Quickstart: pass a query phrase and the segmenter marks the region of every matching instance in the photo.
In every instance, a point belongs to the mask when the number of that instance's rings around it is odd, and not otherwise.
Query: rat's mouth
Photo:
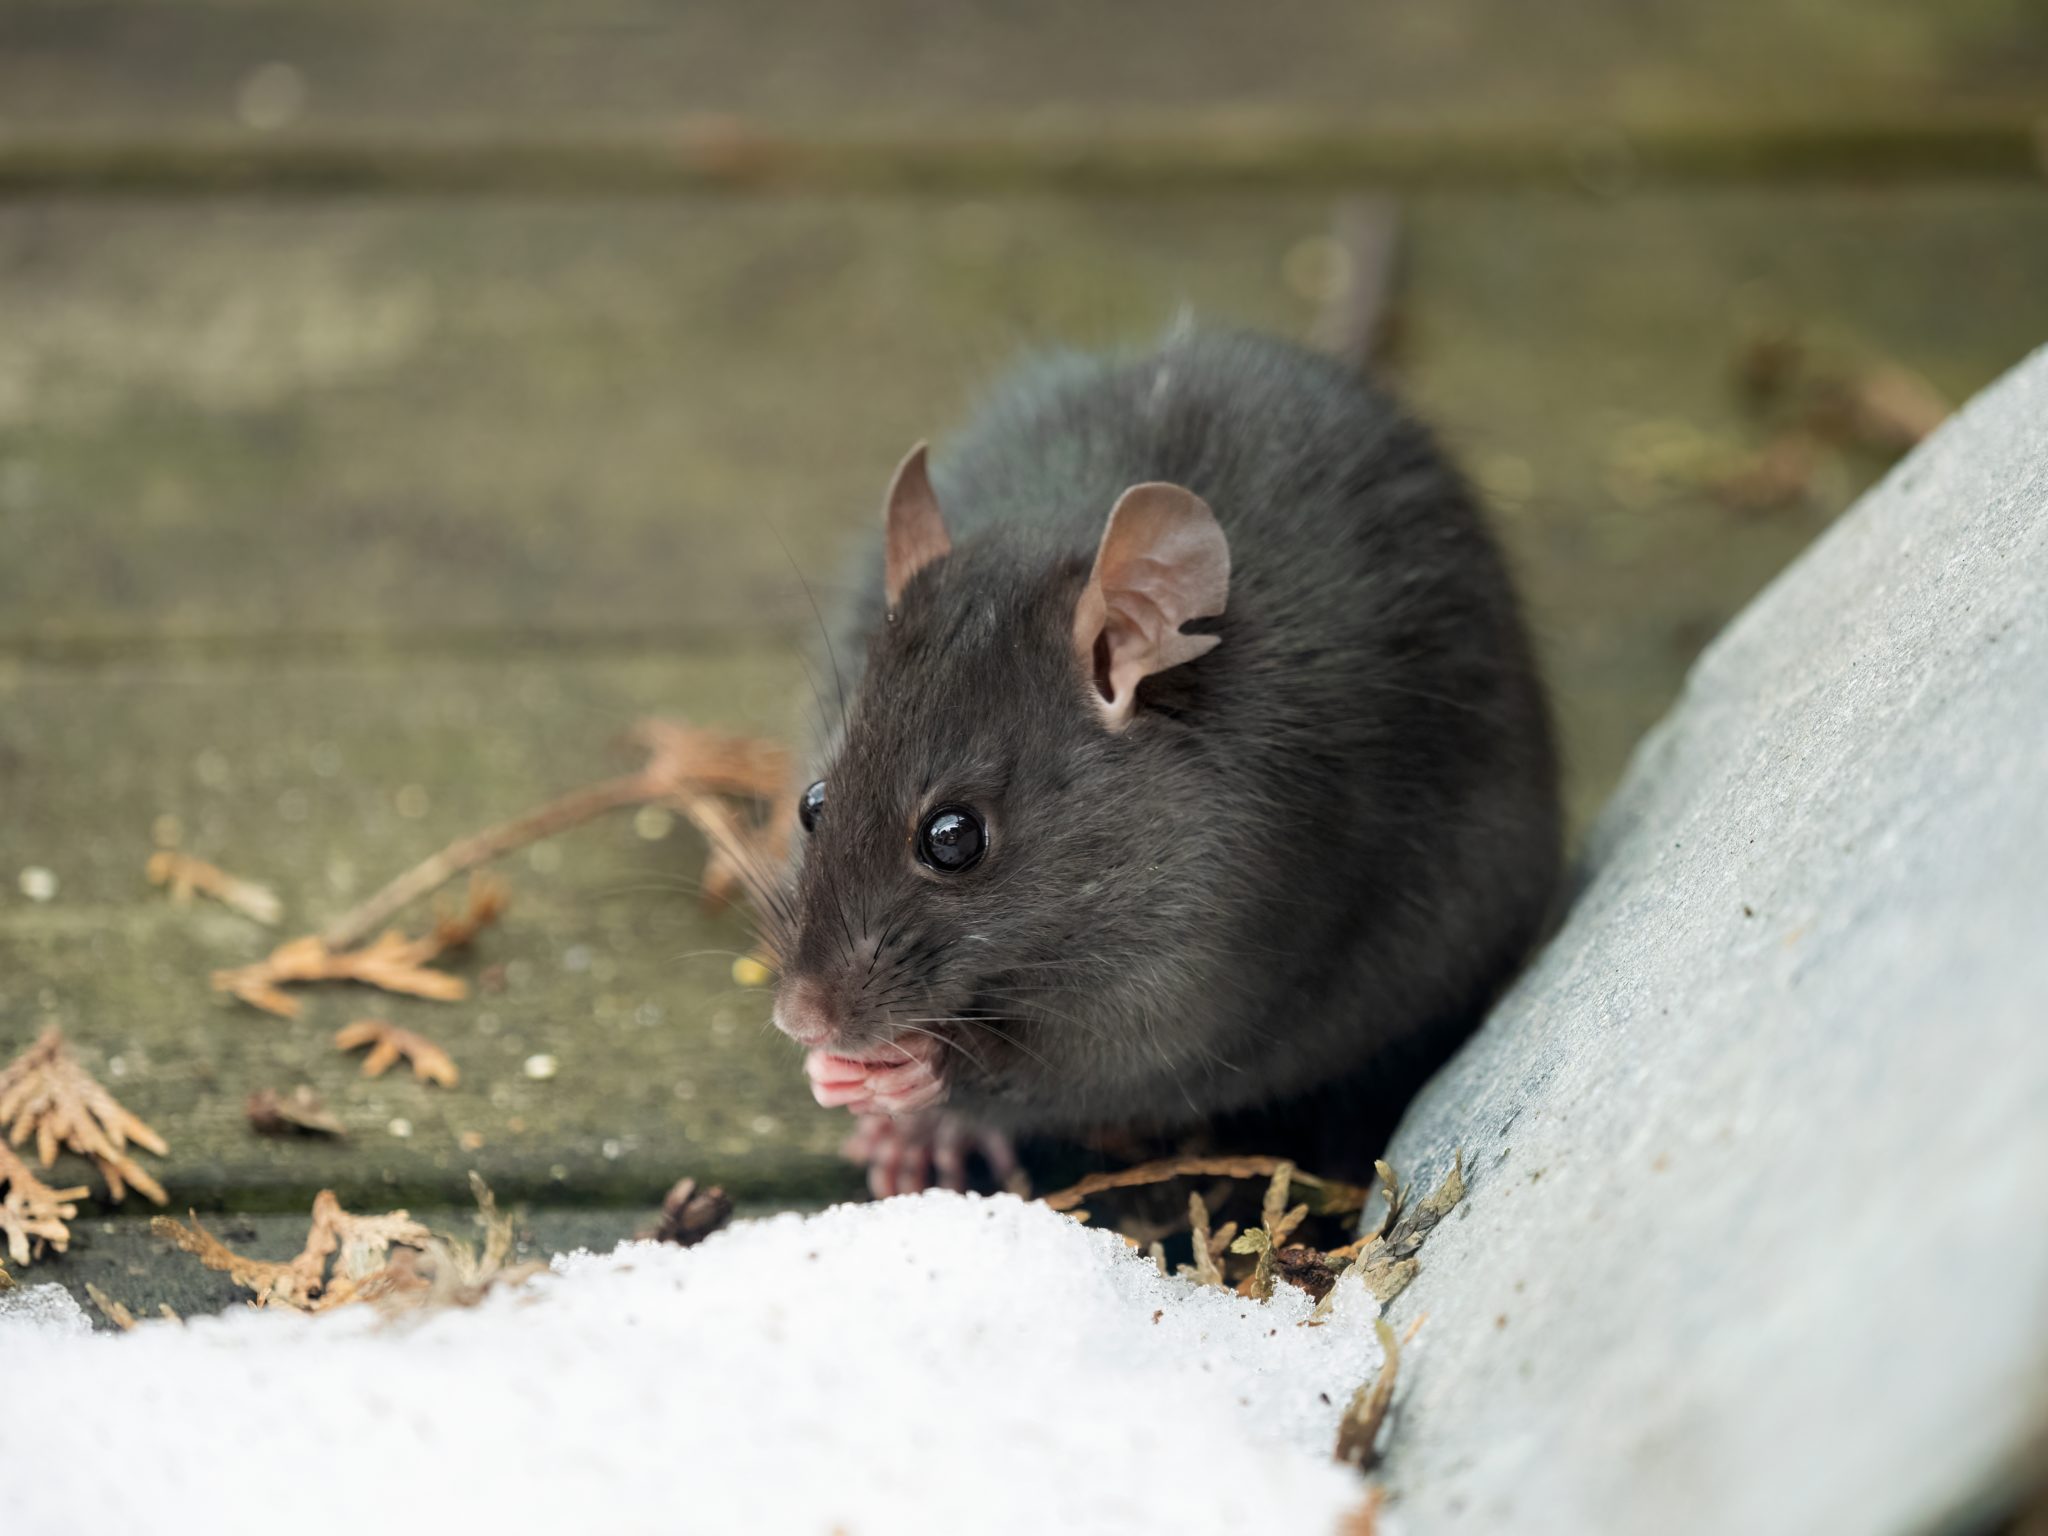
[[[905,1115],[943,1102],[949,1090],[946,1041],[935,1033],[907,1032],[859,1048],[858,1054],[820,1047],[806,1054],[805,1067],[816,1101],[827,1107],[844,1107],[854,1114]]]

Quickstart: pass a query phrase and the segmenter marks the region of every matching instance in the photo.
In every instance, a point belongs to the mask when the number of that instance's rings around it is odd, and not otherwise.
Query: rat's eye
[[[799,800],[799,820],[806,834],[814,831],[818,817],[824,807],[826,788],[824,780],[814,782],[803,791]]]
[[[970,807],[951,805],[934,810],[924,821],[917,838],[917,857],[930,868],[945,873],[957,873],[970,868],[984,855],[987,842],[985,826],[979,814]]]

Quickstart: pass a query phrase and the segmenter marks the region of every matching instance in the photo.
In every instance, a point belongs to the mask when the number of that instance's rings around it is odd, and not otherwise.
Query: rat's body
[[[1554,762],[1545,706],[1510,580],[1469,493],[1423,431],[1338,362],[1262,337],[1191,333],[1140,359],[1061,357],[1024,372],[933,462],[925,506],[920,455],[899,476],[888,554],[897,612],[888,617],[881,563],[835,646],[847,704],[815,755],[822,807],[798,848],[777,1021],[808,1045],[821,1101],[907,1116],[937,1103],[1000,1130],[1162,1129],[1287,1100],[1397,1057],[1435,1059],[1469,1029],[1538,933],[1556,877],[1559,841]],[[1166,531],[1126,557],[1099,636],[1082,597],[1112,560],[1104,518],[1132,486],[1157,500]],[[1134,624],[1156,619],[1146,581],[1186,567],[1184,612],[1221,616],[1162,625],[1171,653],[1120,663]],[[931,818],[947,805],[963,808],[940,832],[986,851],[959,873],[923,859]]]

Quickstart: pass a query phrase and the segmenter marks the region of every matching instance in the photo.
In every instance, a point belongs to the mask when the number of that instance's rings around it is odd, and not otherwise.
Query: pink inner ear
[[[1091,578],[1076,606],[1074,640],[1079,657],[1101,703],[1106,723],[1118,730],[1134,715],[1136,689],[1143,678],[1201,656],[1220,642],[1217,636],[1181,634],[1182,624],[1224,612],[1230,567],[1227,541],[1211,510],[1200,498],[1180,487],[1154,483],[1127,489],[1110,515]]]
[[[925,567],[950,552],[950,537],[928,476],[926,444],[919,443],[906,455],[893,476],[885,504],[885,596],[890,609],[897,607],[904,587]]]

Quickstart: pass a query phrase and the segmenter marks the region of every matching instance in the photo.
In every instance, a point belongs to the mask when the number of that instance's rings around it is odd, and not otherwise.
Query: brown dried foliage
[[[145,871],[152,884],[167,886],[173,902],[188,903],[195,894],[208,896],[238,913],[267,926],[275,926],[282,918],[282,905],[276,894],[265,885],[229,875],[210,863],[176,851],[164,850],[152,855]]]
[[[499,1212],[488,1187],[474,1174],[470,1175],[485,1236],[480,1250],[431,1232],[402,1210],[370,1216],[347,1213],[330,1190],[317,1195],[305,1244],[298,1256],[286,1261],[255,1260],[235,1253],[192,1217],[189,1225],[161,1216],[152,1223],[155,1233],[254,1294],[254,1304],[316,1313],[352,1303],[372,1303],[394,1311],[446,1305],[471,1305],[496,1284],[518,1284],[546,1266],[507,1264],[514,1242],[513,1222]]]
[[[644,1235],[652,1239],[681,1246],[692,1246],[724,1227],[731,1219],[733,1208],[731,1200],[721,1187],[699,1190],[696,1180],[686,1177],[676,1183],[664,1198],[660,1218]]]
[[[1386,1163],[1377,1165],[1388,1209],[1375,1231],[1353,1239],[1347,1229],[1352,1215],[1365,1205],[1368,1190],[1303,1173],[1286,1160],[1263,1157],[1186,1157],[1158,1160],[1116,1173],[1098,1174],[1045,1199],[1048,1205],[1086,1221],[1089,1212],[1076,1208],[1079,1199],[1119,1191],[1137,1192],[1175,1178],[1195,1177],[1238,1182],[1264,1177],[1256,1224],[1241,1230],[1235,1219],[1211,1226],[1221,1204],[1244,1204],[1227,1181],[1190,1193],[1179,1224],[1141,1212],[1128,1212],[1116,1227],[1136,1247],[1176,1230],[1190,1233],[1191,1259],[1179,1272],[1199,1283],[1229,1286],[1256,1300],[1269,1298],[1279,1280],[1294,1284],[1327,1306],[1338,1277],[1356,1266],[1370,1293],[1383,1304],[1397,1296],[1419,1270],[1416,1255],[1427,1235],[1464,1195],[1461,1157],[1432,1195],[1412,1206]]]
[[[393,993],[443,1001],[461,1000],[469,991],[464,979],[430,967],[430,961],[467,944],[502,914],[508,898],[504,884],[480,872],[472,876],[467,901],[459,911],[439,915],[431,932],[413,940],[392,929],[360,948],[335,951],[317,934],[289,940],[256,964],[214,972],[212,986],[285,1019],[298,1016],[300,1002],[282,989],[289,985],[351,980]]]
[[[89,1193],[84,1186],[56,1190],[42,1183],[9,1145],[0,1141],[0,1247],[15,1264],[26,1265],[46,1247],[60,1253],[67,1249],[70,1235],[68,1223],[77,1217],[76,1201]]]
[[[246,1102],[245,1111],[251,1128],[259,1134],[269,1136],[313,1135],[344,1138],[347,1129],[326,1107],[309,1086],[300,1085],[287,1095],[265,1088],[251,1094]]]
[[[1056,1211],[1069,1211],[1087,1198],[1103,1192],[1159,1183],[1178,1178],[1199,1177],[1239,1180],[1270,1179],[1283,1167],[1289,1168],[1292,1187],[1304,1197],[1309,1214],[1340,1215],[1362,1211],[1371,1192],[1366,1188],[1299,1172],[1286,1159],[1258,1156],[1226,1157],[1188,1156],[1159,1159],[1119,1171],[1090,1175],[1069,1188],[1044,1197],[1044,1203]]]
[[[41,1166],[50,1167],[61,1149],[92,1159],[102,1174],[110,1200],[120,1202],[131,1186],[159,1206],[167,1202],[165,1191],[128,1151],[131,1143],[159,1156],[167,1155],[167,1145],[154,1130],[125,1108],[76,1062],[60,1030],[53,1025],[25,1052],[0,1071],[0,1130],[16,1148],[33,1137]]]
[[[1341,1418],[1334,1453],[1336,1459],[1369,1471],[1380,1459],[1376,1443],[1391,1404],[1400,1362],[1400,1345],[1384,1317],[1373,1320],[1383,1354],[1381,1369],[1371,1381],[1360,1385]]]
[[[379,1077],[402,1058],[409,1062],[417,1080],[453,1088],[459,1081],[459,1069],[443,1047],[421,1035],[381,1019],[362,1019],[346,1025],[334,1035],[334,1045],[345,1052],[367,1046],[371,1047],[360,1068],[364,1076]]]

